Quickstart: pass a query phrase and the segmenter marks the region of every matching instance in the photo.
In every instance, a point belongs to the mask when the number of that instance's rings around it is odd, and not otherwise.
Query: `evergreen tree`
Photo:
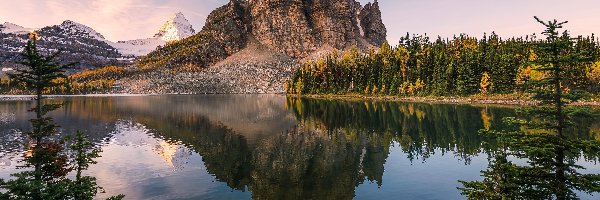
[[[307,67],[296,69],[304,73],[295,73],[288,86],[301,82],[307,86],[303,94],[326,94],[330,93],[341,94],[386,95],[416,95],[461,96],[478,94],[481,90],[480,81],[485,71],[493,88],[487,89],[487,94],[503,94],[519,92],[525,92],[526,88],[533,84],[524,84],[529,81],[540,78],[547,72],[533,71],[537,66],[529,62],[538,57],[539,49],[534,48],[540,41],[533,37],[503,39],[493,33],[478,39],[462,34],[451,39],[443,39],[439,36],[433,43],[427,36],[413,35],[408,34],[401,38],[398,46],[392,48],[388,43],[383,43],[379,50],[361,54],[354,48],[352,55],[359,54],[350,59],[347,52],[341,59],[334,53],[317,62],[311,61],[306,63]],[[569,72],[562,74],[569,79],[564,79],[564,87],[571,89],[580,89],[597,94],[597,70],[592,70],[594,65],[574,65]],[[573,52],[597,59],[600,54],[600,44],[592,37],[575,37]],[[408,92],[412,85],[413,89],[418,80],[423,87],[417,92]]]
[[[47,90],[58,85],[54,80],[58,78],[65,78],[64,69],[69,65],[61,65],[54,60],[60,51],[46,57],[38,51],[36,44],[37,35],[32,33],[22,55],[23,61],[19,63],[25,65],[27,69],[18,69],[16,73],[10,74],[11,79],[17,82],[23,83],[36,94],[35,101],[35,107],[29,111],[36,113],[36,118],[30,120],[32,127],[32,131],[26,134],[31,141],[28,149],[29,153],[25,155],[23,168],[32,170],[11,175],[16,179],[5,181],[0,179],[0,188],[6,191],[0,194],[0,199],[28,199],[37,200],[68,199],[92,199],[97,193],[99,188],[92,177],[82,177],[81,172],[94,163],[92,159],[98,156],[97,150],[91,150],[89,144],[80,134],[72,147],[76,151],[75,162],[71,161],[64,148],[66,140],[57,139],[57,126],[47,114],[51,111],[59,108],[60,104],[47,104],[42,100],[46,98],[42,94]],[[73,169],[77,170],[77,177],[74,181],[66,177]],[[114,198],[117,199],[122,198],[122,195]]]
[[[538,81],[531,81],[534,99],[539,100],[540,105],[520,110],[521,115],[526,116],[519,119],[509,118],[507,122],[516,126],[516,130],[510,131],[488,132],[502,142],[506,147],[491,160],[489,168],[481,174],[485,177],[483,181],[468,182],[462,181],[464,188],[459,188],[463,194],[472,199],[578,199],[575,190],[589,193],[600,192],[600,174],[581,174],[578,170],[584,170],[582,166],[576,165],[575,161],[583,157],[597,160],[600,155],[600,142],[592,138],[572,136],[574,117],[591,117],[588,109],[581,107],[570,107],[565,105],[577,101],[581,96],[579,92],[563,87],[570,81],[567,76],[573,70],[590,62],[590,58],[580,51],[576,50],[573,40],[566,31],[560,35],[558,31],[566,22],[551,21],[545,22],[540,20],[536,17],[535,19],[547,28],[543,33],[547,37],[544,41],[537,43],[534,47],[540,56],[532,62],[540,66],[534,70],[546,72],[549,76]],[[518,166],[508,160],[507,155],[528,160],[528,166]]]

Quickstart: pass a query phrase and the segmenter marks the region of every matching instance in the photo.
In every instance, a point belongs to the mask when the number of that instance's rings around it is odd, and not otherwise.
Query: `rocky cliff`
[[[356,47],[362,50],[366,50],[380,46],[385,40],[387,32],[381,18],[381,14],[377,0],[364,6],[354,0],[232,0],[227,4],[217,9],[208,16],[206,24],[200,32],[192,37],[169,44],[155,51],[140,59],[138,63],[139,67],[146,70],[166,70],[195,69],[200,70],[208,68],[243,50],[251,43],[265,48],[273,54],[283,54],[288,57],[285,61],[292,59],[301,60],[321,51],[335,49],[342,50]],[[283,92],[283,84],[270,84],[273,88],[263,89],[259,91],[276,91]],[[141,92],[145,94],[144,90],[163,91],[154,87],[140,90],[130,90],[134,92]],[[235,89],[232,91],[246,91],[251,94],[260,90]],[[177,93],[198,93],[198,91],[170,91]],[[265,74],[249,74],[249,78],[260,76]],[[227,93],[227,91],[209,91],[209,93]],[[259,70],[248,70],[258,73],[266,73]],[[258,88],[251,83],[250,87]],[[292,65],[287,62],[283,65]],[[279,77],[285,79],[288,77]]]
[[[344,49],[354,46],[367,50],[371,45],[378,46],[383,42],[380,38],[382,34],[385,40],[386,31],[385,27],[379,28],[378,24],[382,24],[381,18],[374,9],[378,9],[378,3],[369,4],[364,8],[357,2],[353,0],[248,0],[248,9],[250,13],[252,34],[262,43],[278,51],[283,52],[295,58],[302,58],[307,56],[323,46],[328,46],[338,49]]]

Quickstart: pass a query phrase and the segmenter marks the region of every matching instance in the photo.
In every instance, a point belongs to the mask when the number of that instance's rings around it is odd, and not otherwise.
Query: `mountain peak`
[[[34,29],[22,27],[22,26],[13,23],[7,22],[6,22],[1,25],[5,28],[2,28],[1,32],[3,33],[20,34],[27,34],[34,30]]]
[[[88,36],[94,39],[101,40],[105,40],[104,36],[93,29],[92,28],[77,22],[70,20],[64,20],[59,26],[58,24],[59,27],[67,32],[70,32],[71,34],[80,35]]]
[[[195,31],[192,26],[189,22],[185,17],[183,13],[178,12],[170,19],[159,29],[159,33],[155,34],[154,38],[159,38],[166,42],[170,42],[180,40],[191,36],[195,34]]]

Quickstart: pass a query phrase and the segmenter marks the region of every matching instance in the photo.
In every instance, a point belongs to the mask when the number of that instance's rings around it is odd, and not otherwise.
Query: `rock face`
[[[364,37],[372,44],[377,44],[381,45],[382,43],[386,41],[387,33],[386,27],[383,23],[382,19],[381,14],[377,0],[375,2],[366,4],[362,10],[359,15],[360,23],[361,26],[364,30]]]
[[[165,86],[155,84],[163,81],[152,78],[143,78],[145,75],[140,75],[138,80],[132,81],[137,83],[152,82],[148,85],[131,87],[124,91],[140,93],[262,93],[279,93],[284,91],[283,85],[297,64],[290,64],[289,60],[299,60],[313,57],[324,50],[343,50],[355,47],[365,51],[379,46],[385,41],[386,29],[381,19],[378,2],[369,3],[363,7],[356,0],[232,0],[227,4],[210,13],[202,30],[197,34],[188,38],[168,44],[140,59],[137,66],[145,71],[155,71],[146,75],[150,77],[166,71],[175,72],[182,69],[194,68],[202,70],[185,77],[176,73],[170,76],[178,81],[168,81]],[[250,62],[231,63],[225,67],[212,67],[218,63],[252,46],[260,45],[263,53],[284,55],[276,57],[276,61],[271,57],[264,61],[254,59]],[[269,77],[269,81],[246,81],[245,78],[256,79],[256,77]],[[180,90],[172,88],[181,88],[172,82],[187,86]],[[268,65],[280,65],[267,69],[263,67]],[[240,75],[234,79],[231,73]],[[222,70],[234,70],[229,73]],[[200,77],[204,80],[193,80]],[[192,84],[199,86],[187,87]],[[245,55],[252,51],[245,51]],[[278,77],[276,81],[271,77]],[[239,68],[238,72],[232,72]]]
[[[385,41],[386,31],[381,19],[381,14],[377,1],[368,4],[364,7],[354,0],[249,0],[246,5],[250,15],[252,34],[262,43],[273,49],[286,54],[294,58],[303,58],[324,46],[328,46],[341,50],[355,46],[361,49],[367,49],[373,46],[379,46]]]
[[[368,38],[370,35],[386,35],[386,29],[370,30],[369,28],[379,26],[367,23],[378,22],[373,14],[377,14],[374,9],[378,9],[378,3],[369,4],[364,8],[357,2],[353,0],[248,0],[248,6],[252,20],[252,34],[262,43],[274,49],[287,54],[295,58],[303,58],[323,46],[327,45],[337,49],[344,49],[354,46],[364,49],[371,45],[378,46],[384,41]]]
[[[248,0],[248,9],[250,14],[252,34],[262,43],[273,49],[286,54],[294,58],[303,58],[324,46],[328,46],[342,50],[355,46],[361,49],[367,49],[373,46],[379,46],[385,41],[386,31],[381,19],[381,15],[377,1],[368,4],[364,7],[354,0]]]

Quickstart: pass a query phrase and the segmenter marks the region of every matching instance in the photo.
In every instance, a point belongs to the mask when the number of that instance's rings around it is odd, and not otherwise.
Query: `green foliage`
[[[361,54],[355,49],[344,53],[341,58],[332,54],[316,61],[309,61],[302,67],[298,69],[288,83],[288,92],[292,94],[346,94],[420,96],[425,95],[452,96],[459,95],[463,96],[481,93],[492,94],[502,94],[522,92],[531,85],[526,82],[544,77],[544,73],[532,70],[537,67],[529,62],[540,56],[535,53],[542,50],[532,48],[543,43],[532,37],[503,39],[493,33],[480,39],[461,34],[451,39],[443,39],[438,37],[434,42],[428,36],[408,36],[402,37],[398,46],[392,48],[386,42],[381,46],[379,51]],[[579,88],[589,91],[598,92],[588,84],[594,80],[595,71],[591,70],[589,64],[577,66],[578,70],[570,70],[569,77],[578,77],[565,84],[570,88]],[[591,57],[597,57],[600,47],[593,36],[586,38],[582,37],[576,38],[573,44],[574,50]],[[487,82],[483,90],[481,83],[483,75],[487,74]],[[303,86],[301,91],[293,90],[299,85]],[[420,87],[415,90],[418,81]]]
[[[75,181],[72,183],[71,188],[72,192],[74,195],[74,199],[87,199],[91,200],[97,193],[101,188],[97,186],[96,179],[95,177],[87,176],[82,176],[82,172],[88,169],[91,164],[95,164],[98,163],[93,159],[100,157],[99,153],[101,152],[100,149],[96,148],[82,132],[78,131],[75,137],[74,142],[71,146],[71,149],[75,152],[74,167],[76,174]]]
[[[35,107],[29,111],[36,113],[36,118],[30,120],[33,128],[31,132],[26,133],[30,141],[24,157],[24,165],[19,168],[31,170],[13,174],[14,179],[6,181],[0,179],[0,199],[13,199],[17,200],[28,199],[36,200],[93,199],[100,188],[97,185],[94,177],[82,176],[81,172],[87,169],[89,165],[96,163],[92,160],[99,156],[99,151],[93,148],[91,143],[84,137],[82,133],[78,133],[74,143],[70,148],[76,152],[74,160],[68,157],[65,147],[66,141],[61,139],[56,139],[57,127],[52,118],[45,116],[49,112],[57,109],[61,106],[57,104],[46,104],[41,100],[45,99],[42,94],[46,89],[59,85],[53,80],[64,77],[63,70],[66,66],[60,65],[53,60],[59,53],[48,56],[43,56],[38,52],[34,35],[25,48],[23,55],[24,61],[20,63],[29,68],[19,70],[14,74],[9,75],[16,81],[23,83],[32,90],[36,92]],[[77,173],[75,181],[66,177],[73,171]],[[118,196],[114,199],[123,198],[122,196]]]
[[[42,55],[37,51],[36,40],[30,40],[25,48],[23,55],[24,61],[18,63],[31,68],[27,69],[15,69],[16,73],[9,74],[9,76],[13,81],[18,82],[25,83],[27,87],[34,89],[38,94],[39,98],[45,87],[46,88],[52,87],[58,85],[53,80],[60,78],[65,78],[64,70],[68,65],[61,65],[54,59],[61,53],[59,51],[47,57]]]
[[[574,135],[575,125],[575,118],[587,118],[592,117],[590,110],[582,107],[567,107],[566,104],[577,101],[582,97],[581,92],[576,91],[578,72],[582,66],[589,65],[592,60],[590,53],[578,48],[577,44],[566,31],[561,36],[558,31],[566,22],[551,21],[547,22],[541,21],[536,17],[537,21],[546,27],[544,34],[546,39],[537,43],[534,47],[539,57],[530,60],[538,67],[531,69],[543,73],[543,77],[528,82],[528,90],[534,94],[533,98],[541,102],[539,106],[519,110],[521,118],[505,118],[506,123],[514,126],[519,130],[513,131],[484,131],[497,140],[503,148],[494,155],[487,170],[481,173],[485,180],[472,182],[462,181],[464,188],[459,188],[465,196],[471,199],[578,199],[575,190],[589,193],[600,192],[600,174],[582,174],[583,167],[575,164],[578,159],[584,158],[597,161],[600,156],[600,141],[596,140],[593,135],[581,136]],[[527,165],[517,165],[510,161],[509,157],[527,160]]]

